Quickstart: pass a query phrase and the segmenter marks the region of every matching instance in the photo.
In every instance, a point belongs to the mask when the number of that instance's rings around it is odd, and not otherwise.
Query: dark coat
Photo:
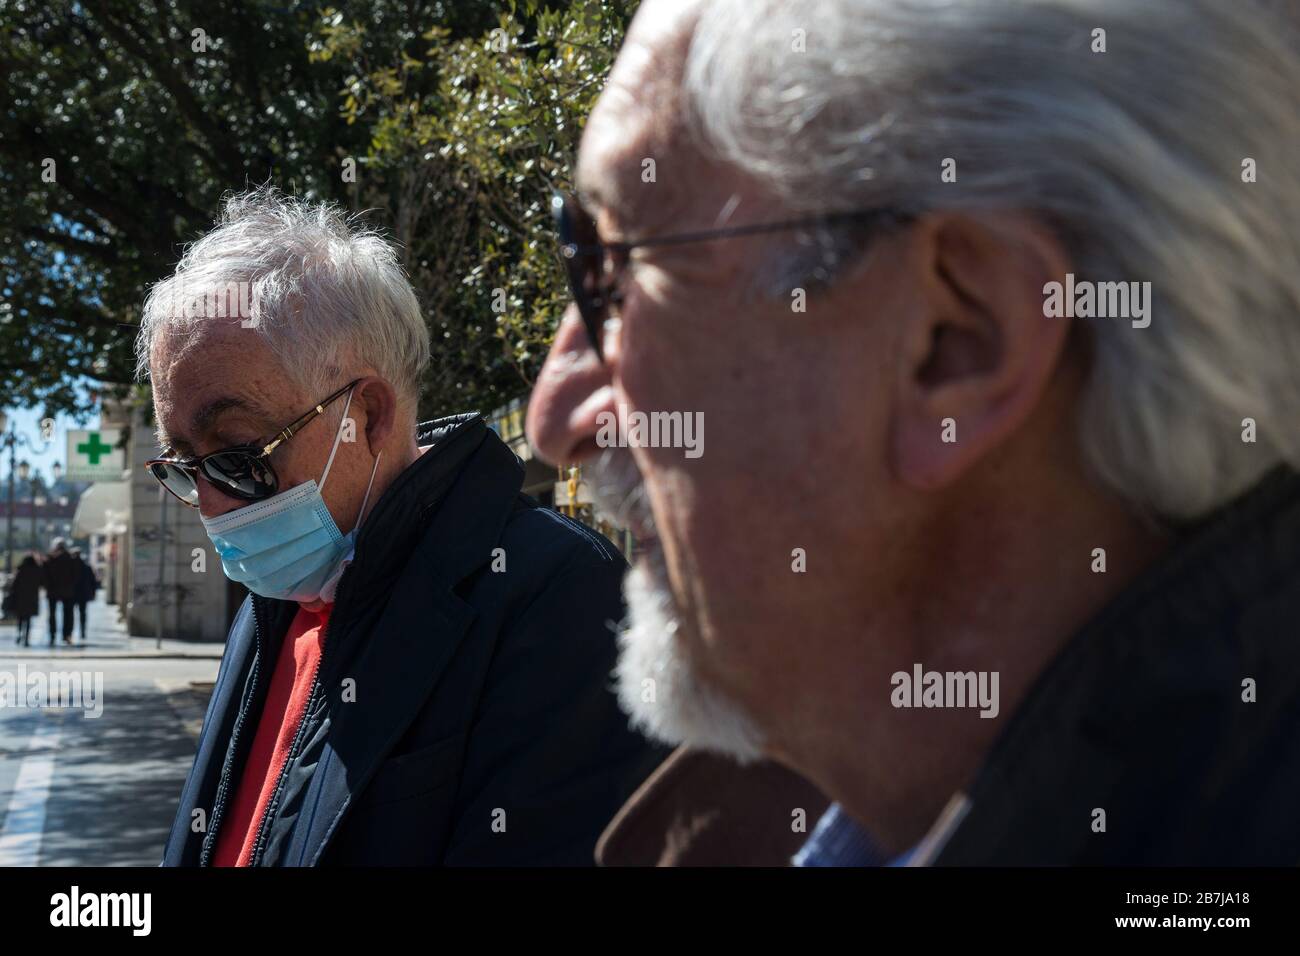
[[[934,865],[1293,866],[1300,862],[1300,596],[1300,475],[1279,469],[1243,497],[1197,525],[1182,530],[1174,547],[1081,630],[1043,673],[1009,721],[947,826],[934,827]],[[681,750],[666,762],[620,812],[600,841],[601,864],[786,865],[808,834],[791,832],[792,810],[808,807],[809,832],[827,800],[796,775],[767,763],[742,767],[724,758]],[[1096,809],[1106,810],[1105,833],[1093,830]]]
[[[99,586],[98,579],[90,565],[81,558],[75,558],[79,566],[77,580],[74,588],[73,599],[79,603],[92,601]]]
[[[35,560],[29,556],[20,563],[10,584],[8,594],[10,611],[15,617],[28,618],[37,615],[39,611],[39,591],[42,576],[40,567]]]
[[[42,584],[50,598],[61,601],[73,600],[80,571],[80,561],[68,551],[59,551],[48,556],[42,567]]]
[[[609,687],[617,649],[611,622],[620,619],[623,559],[605,538],[520,494],[523,465],[480,418],[467,415],[421,425],[420,443],[434,445],[390,484],[359,532],[354,561],[342,575],[308,709],[262,827],[253,865],[591,865],[597,836],[627,796],[665,755],[631,731]],[[255,597],[245,602],[232,627],[191,770],[164,853],[163,865],[207,865],[252,740],[274,661],[298,605]]]

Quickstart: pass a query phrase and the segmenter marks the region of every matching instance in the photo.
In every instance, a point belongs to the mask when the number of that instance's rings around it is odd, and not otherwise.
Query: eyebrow
[[[601,210],[606,210],[615,214],[616,219],[620,210],[620,204],[617,196],[611,197],[606,190],[597,184],[584,184],[580,182],[575,187],[575,194],[580,204],[594,216]]]
[[[601,241],[611,245],[631,241],[641,236],[635,224],[628,233],[628,223],[636,224],[644,220],[644,216],[637,216],[631,199],[615,189],[606,189],[596,184],[584,187],[580,186],[574,191],[581,206],[589,212],[593,219],[597,219],[602,211],[609,214],[616,228],[617,236],[601,236]]]
[[[213,400],[200,407],[192,417],[188,431],[192,434],[201,434],[210,430],[220,415],[232,409],[247,411],[255,417],[268,422],[272,420],[270,413],[255,401],[232,396],[224,396]],[[187,440],[168,437],[160,428],[157,437],[160,446],[176,449],[194,449]]]
[[[580,159],[574,182],[574,191],[580,203],[593,214],[602,209],[612,214],[616,220],[627,220],[634,211],[631,197],[622,190],[610,170],[593,171],[589,164],[583,167]]]
[[[224,412],[234,409],[250,412],[256,417],[269,421],[273,416],[262,406],[254,400],[229,396],[215,399],[202,406],[194,415],[191,421],[191,430],[195,432],[207,431],[214,425],[217,418]]]
[[[601,239],[608,243],[634,242],[638,244],[663,233],[676,218],[676,211],[681,200],[680,193],[663,184],[658,185],[657,201],[647,206],[643,200],[624,189],[611,171],[602,169],[593,173],[591,168],[579,165],[575,181],[574,191],[580,203],[595,217],[602,211],[609,214],[619,234]]]

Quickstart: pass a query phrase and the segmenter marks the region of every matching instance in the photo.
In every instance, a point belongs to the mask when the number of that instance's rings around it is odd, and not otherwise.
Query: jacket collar
[[[596,861],[603,866],[682,866],[713,865],[786,866],[829,803],[807,780],[770,761],[742,765],[728,757],[680,747],[640,786],[607,827],[596,847]]]
[[[468,413],[421,423],[417,429],[417,444],[430,446],[396,477],[384,491],[358,532],[354,560],[356,581],[349,587],[368,591],[380,582],[392,582],[425,532],[440,503],[460,477],[466,463],[490,436],[482,416]]]

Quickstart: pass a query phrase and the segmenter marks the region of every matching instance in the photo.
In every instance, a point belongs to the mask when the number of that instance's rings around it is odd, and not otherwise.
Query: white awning
[[[125,533],[129,517],[131,483],[124,481],[91,484],[81,495],[73,518],[72,533],[73,537],[84,537],[93,534],[116,534]]]

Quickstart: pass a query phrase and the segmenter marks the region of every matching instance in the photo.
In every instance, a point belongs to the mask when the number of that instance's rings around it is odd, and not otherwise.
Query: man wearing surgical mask
[[[155,479],[199,515],[226,575],[252,592],[232,625],[196,755],[164,854],[165,865],[289,866],[327,864],[589,864],[599,830],[662,756],[629,729],[606,685],[616,652],[610,624],[622,616],[618,586],[625,564],[607,540],[521,495],[522,465],[476,414],[416,424],[419,385],[429,361],[428,330],[392,247],[333,210],[263,189],[230,199],[216,228],[188,250],[173,276],[155,286],[145,306],[136,352],[152,383],[161,455],[146,465]]]

